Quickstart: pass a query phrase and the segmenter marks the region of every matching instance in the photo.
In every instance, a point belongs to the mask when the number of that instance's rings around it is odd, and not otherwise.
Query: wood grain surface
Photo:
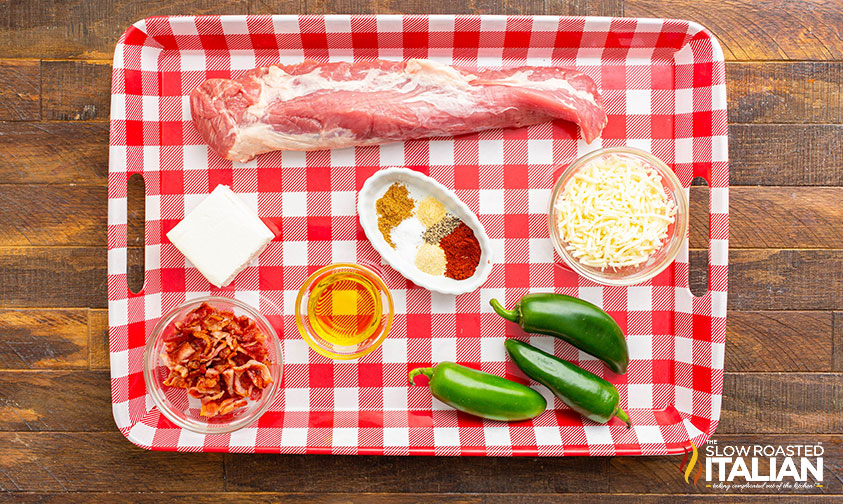
[[[19,61],[11,60],[0,61],[0,121],[36,121],[40,119],[40,65],[38,61],[28,60]]]
[[[90,0],[86,1],[0,0],[0,503],[157,502],[237,503],[241,502],[510,503],[539,504],[561,501],[671,503],[677,501],[749,502],[833,502],[843,497],[843,164],[843,0],[325,0]],[[682,457],[500,458],[368,457],[237,455],[146,452],[128,443],[116,429],[111,414],[106,291],[106,235],[109,96],[112,52],[117,38],[133,21],[152,15],[239,13],[447,13],[596,15],[682,18],[701,22],[719,39],[726,57],[730,131],[730,279],[722,415],[715,438],[721,443],[766,444],[822,443],[825,449],[824,484],[802,494],[767,492],[717,494],[717,489],[685,484],[678,469]],[[692,188],[691,281],[693,292],[706,291],[707,188]],[[142,209],[129,210],[130,282],[142,285]]]

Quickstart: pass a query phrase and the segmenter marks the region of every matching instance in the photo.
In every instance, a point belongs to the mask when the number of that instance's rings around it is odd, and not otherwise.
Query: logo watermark
[[[711,439],[702,449],[702,457],[693,442],[678,466],[686,483],[697,486],[701,476],[704,475],[705,487],[723,491],[753,489],[780,490],[805,490],[823,487],[823,459],[824,449],[821,443],[809,444],[721,444]]]
[[[680,472],[683,473],[685,482],[689,484],[691,483],[689,479],[692,472],[696,464],[697,469],[696,474],[693,478],[693,484],[696,488],[701,473],[702,465],[698,460],[698,452],[697,448],[692,441],[689,441],[693,450],[690,453],[690,461],[688,460],[689,452],[686,451],[682,461],[679,466]]]

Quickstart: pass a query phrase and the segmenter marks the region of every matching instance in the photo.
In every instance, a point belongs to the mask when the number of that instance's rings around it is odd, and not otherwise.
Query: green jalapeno
[[[458,410],[483,418],[505,421],[518,421],[533,418],[545,411],[547,403],[543,396],[536,391],[526,386],[489,373],[476,370],[450,362],[441,362],[436,367],[416,368],[409,372],[409,382],[412,386],[415,377],[422,374],[429,378],[429,387],[433,396]]]
[[[552,293],[525,294],[512,310],[506,310],[495,298],[489,302],[498,315],[519,325],[525,332],[545,334],[556,337],[601,360],[616,374],[625,374],[629,361],[627,344],[622,331],[612,317],[598,307],[584,300],[565,295]]]
[[[579,414],[596,422],[605,423],[616,416],[627,424],[628,429],[631,425],[628,415],[618,407],[620,398],[618,390],[608,381],[567,361],[558,358],[526,343],[513,339],[508,339],[505,343],[506,350],[518,367],[529,377],[547,387],[559,399]]]

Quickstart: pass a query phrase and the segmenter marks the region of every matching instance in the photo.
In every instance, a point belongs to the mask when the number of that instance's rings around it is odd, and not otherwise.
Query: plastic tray
[[[148,18],[128,28],[116,46],[113,71],[110,140],[108,247],[109,334],[114,418],[120,430],[132,443],[155,450],[422,455],[589,455],[682,453],[693,442],[699,447],[715,430],[720,414],[726,312],[728,213],[727,123],[723,55],[714,37],[700,26],[689,21],[617,18],[464,16],[205,16]],[[270,153],[245,164],[234,164],[209,151],[191,124],[187,94],[207,77],[231,77],[254,67],[279,63],[377,58],[429,58],[462,66],[549,65],[578,68],[593,77],[602,91],[610,119],[601,139],[586,146],[572,124],[561,121],[512,130],[333,151]],[[364,237],[355,214],[355,193],[375,169],[404,165],[428,174],[452,189],[478,215],[494,244],[496,265],[482,289],[457,297],[435,294],[411,284],[387,266],[379,266],[396,302],[393,330],[380,349],[357,362],[335,362],[310,351],[296,330],[293,313],[294,294],[312,270],[339,260],[379,264],[381,259]],[[652,281],[633,287],[600,287],[558,266],[546,229],[547,199],[559,168],[593,148],[625,144],[651,151],[673,168],[686,187],[698,175],[710,185],[709,292],[696,298],[688,290],[687,246],[675,264]],[[523,375],[505,358],[504,337],[527,335],[492,313],[487,301],[494,296],[511,305],[530,291],[555,291],[585,298],[607,309],[627,333],[632,363],[626,376],[613,375],[599,362],[561,342],[534,335],[530,341],[615,382],[635,427],[628,430],[617,420],[603,426],[582,419],[553,399],[547,412],[531,421],[511,424],[478,420],[433,401],[426,387],[407,387],[407,369],[449,359],[527,383]],[[141,371],[145,340],[161,315],[188,298],[208,294],[234,296],[259,307],[283,336],[284,382],[270,410],[256,423],[230,435],[204,436],[181,430],[160,415],[147,394]],[[279,233],[262,256],[226,289],[213,288],[166,239],[165,234],[218,183],[229,184]],[[146,190],[145,285],[139,294],[127,288],[127,179],[136,172],[143,176]]]

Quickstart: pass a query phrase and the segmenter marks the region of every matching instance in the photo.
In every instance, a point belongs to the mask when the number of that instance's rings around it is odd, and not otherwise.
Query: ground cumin
[[[479,263],[481,253],[479,243],[471,228],[464,223],[461,222],[451,233],[441,239],[439,244],[442,248],[446,257],[446,265],[445,276],[458,280],[463,280],[471,277],[474,273]]]
[[[397,182],[392,184],[381,198],[376,201],[376,208],[378,215],[378,227],[387,243],[393,248],[396,248],[390,237],[393,228],[412,215],[415,205],[415,201],[409,197],[409,192],[406,186]]]

